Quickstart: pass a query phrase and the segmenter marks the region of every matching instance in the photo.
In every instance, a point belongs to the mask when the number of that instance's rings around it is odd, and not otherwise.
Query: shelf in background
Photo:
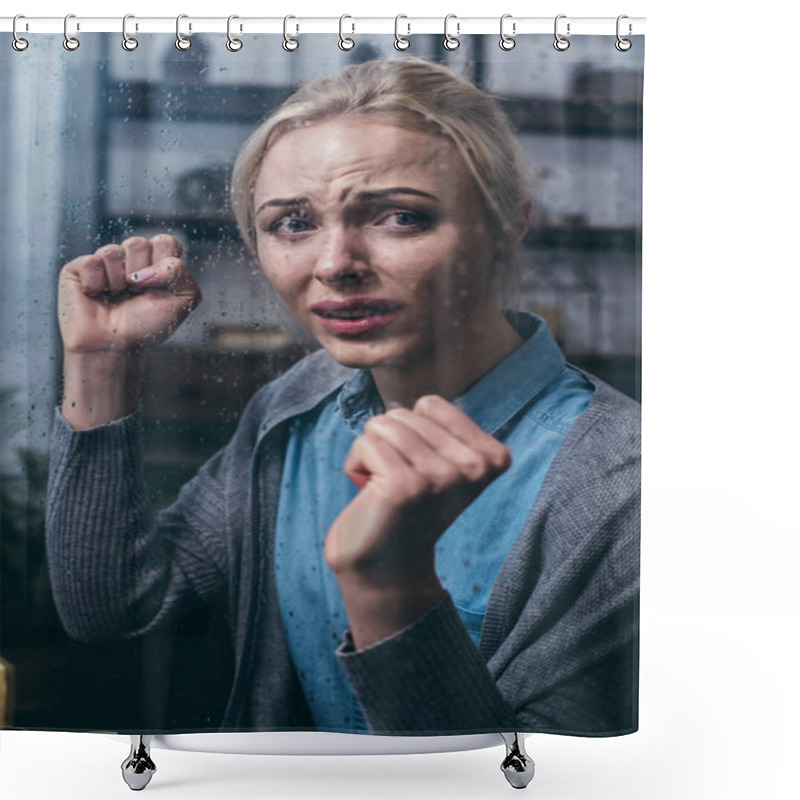
[[[291,88],[233,85],[181,84],[163,84],[155,86],[147,82],[122,82],[105,89],[110,116],[115,119],[149,121],[233,123],[255,125],[293,93]],[[642,103],[594,97],[575,97],[564,99],[507,97],[498,99],[520,134],[548,134],[631,138],[640,136],[642,127]]]

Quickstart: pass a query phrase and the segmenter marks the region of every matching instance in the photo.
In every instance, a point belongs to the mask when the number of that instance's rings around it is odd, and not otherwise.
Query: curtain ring
[[[554,44],[555,49],[561,52],[566,51],[570,45],[569,39],[561,36],[558,31],[558,26],[559,20],[567,18],[568,15],[560,14],[555,17],[554,30],[555,39]],[[571,26],[569,22],[567,24],[567,35],[569,35]]]
[[[352,19],[351,15],[345,14],[339,18],[339,40],[338,45],[341,50],[346,51],[352,50],[355,44],[354,39],[343,36],[343,24],[345,19]],[[354,25],[352,22],[351,25],[352,30],[354,33]]]
[[[227,38],[226,47],[231,52],[237,52],[242,49],[243,45],[242,40],[233,37],[231,31],[231,21],[240,18],[236,15],[232,15],[228,17],[227,24]]]
[[[630,39],[622,38],[620,32],[620,24],[621,20],[630,18],[626,15],[621,15],[617,18],[616,27],[616,34],[617,40],[615,44],[616,49],[621,52],[625,52],[631,49],[632,43]],[[632,30],[632,26],[629,22],[628,29],[629,27],[629,36]]]
[[[399,36],[399,19],[407,19],[407,15],[398,15],[395,19],[395,36],[394,47],[399,51],[404,51],[410,47],[410,39]],[[410,23],[407,23],[408,35],[410,35]]]
[[[13,37],[12,46],[16,51],[21,52],[27,49],[29,42],[24,38],[18,36],[17,31],[17,21],[26,17],[23,15],[19,14],[13,17],[12,30]]]
[[[121,45],[126,51],[134,51],[138,46],[138,40],[127,35],[127,20],[135,17],[131,14],[128,14],[123,17],[122,26],[122,35],[123,37]],[[138,31],[138,25],[136,27]]]
[[[283,48],[288,52],[295,51],[299,46],[299,40],[288,36],[287,30],[288,20],[297,18],[291,15],[288,15],[284,18],[283,31],[284,40],[282,44]]]
[[[456,14],[449,14],[445,17],[444,24],[444,36],[445,36],[443,44],[445,48],[450,51],[455,51],[460,45],[459,38],[451,36],[448,32],[448,23],[450,19],[457,18]],[[456,34],[460,34],[460,22],[457,21],[456,26]]]
[[[68,32],[68,23],[71,18],[75,18],[76,14],[66,14],[64,21],[64,38],[63,47],[69,51],[74,51],[79,47],[80,43],[76,37],[71,37]],[[77,25],[77,30],[79,30],[79,25]]]
[[[182,36],[180,29],[180,23],[183,18],[188,18],[188,14],[178,14],[176,21],[176,41],[175,45],[178,50],[183,51],[187,50],[191,45],[191,41],[189,38]],[[190,32],[191,30],[191,24],[190,26]]]
[[[510,51],[515,47],[516,43],[515,39],[509,36],[504,33],[504,23],[507,18],[512,18],[512,14],[503,14],[500,20],[500,38],[499,47],[505,51]],[[512,22],[512,34],[516,35],[516,23]]]

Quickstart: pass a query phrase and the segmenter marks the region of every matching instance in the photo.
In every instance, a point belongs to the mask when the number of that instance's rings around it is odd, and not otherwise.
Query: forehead
[[[461,158],[452,143],[442,136],[402,127],[389,121],[353,118],[330,120],[293,129],[281,136],[264,157],[256,178],[254,198],[312,193],[343,199],[352,189],[386,183],[406,185],[411,181],[418,188],[440,193],[446,190],[463,193],[470,183],[469,176]]]

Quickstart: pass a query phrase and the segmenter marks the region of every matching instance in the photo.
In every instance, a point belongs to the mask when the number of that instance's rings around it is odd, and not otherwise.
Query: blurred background
[[[250,36],[240,53],[228,53],[224,36],[194,36],[191,49],[179,54],[170,35],[142,35],[136,52],[123,52],[118,34],[83,36],[79,51],[65,53],[58,36],[44,38],[22,58],[4,59],[0,95],[0,266],[2,492],[0,540],[0,655],[14,667],[14,686],[5,724],[23,728],[113,729],[213,729],[223,708],[230,666],[221,608],[185,621],[180,627],[137,643],[83,646],[66,639],[53,609],[44,557],[43,504],[46,486],[48,434],[59,395],[60,349],[55,310],[56,277],[63,263],[113,240],[168,231],[182,240],[205,299],[201,307],[173,338],[150,353],[144,403],[146,468],[155,504],[165,504],[208,456],[227,441],[249,396],[311,348],[272,296],[257,267],[240,242],[227,201],[229,172],[239,148],[258,122],[301,84],[353,62],[397,56],[391,37],[358,35],[353,51],[340,52],[335,36],[318,36],[297,54],[284,53],[279,36]],[[519,37],[514,51],[500,52],[495,37],[465,36],[458,51],[445,51],[438,36],[415,36],[408,54],[445,62],[500,98],[514,123],[539,180],[519,287],[511,287],[516,307],[544,315],[571,362],[588,369],[637,399],[640,395],[642,46],[620,55],[605,37],[580,37],[580,45],[558,54],[550,37]]]

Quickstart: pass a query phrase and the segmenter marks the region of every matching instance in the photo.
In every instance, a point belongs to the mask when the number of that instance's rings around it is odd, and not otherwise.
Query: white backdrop
[[[337,7],[307,0],[267,5],[246,0],[224,7],[213,1],[137,0],[124,7],[118,0],[87,0],[67,6],[60,0],[28,0],[2,13],[33,16],[198,15],[394,16],[499,15],[647,16],[645,79],[644,353],[645,493],[642,582],[641,731],[633,736],[600,741],[541,735],[527,740],[538,774],[526,792],[539,800],[689,800],[712,797],[789,799],[798,796],[795,763],[800,695],[796,676],[800,597],[794,574],[800,553],[795,507],[798,445],[795,304],[800,286],[795,242],[798,174],[791,78],[797,72],[791,43],[798,30],[798,11],[782,5],[779,17],[763,6],[724,3],[571,1],[568,6],[511,2],[499,9],[479,0],[406,0],[397,6],[360,0]],[[146,793],[154,798],[415,798],[500,798],[512,792],[500,774],[501,749],[468,753],[404,757],[254,757],[155,752],[159,771]],[[5,798],[108,798],[129,796],[118,771],[127,746],[98,735],[0,732],[0,793]]]

